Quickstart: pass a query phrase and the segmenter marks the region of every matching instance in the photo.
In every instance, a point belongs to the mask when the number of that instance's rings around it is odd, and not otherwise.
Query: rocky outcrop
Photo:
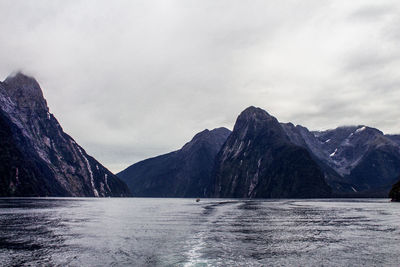
[[[398,201],[396,202],[400,201],[400,177],[399,180],[396,184],[394,184],[389,194],[389,196],[392,200],[393,201]]]
[[[326,197],[331,196],[331,190],[325,181],[323,173],[308,151],[304,148],[291,142],[281,124],[272,116],[260,108],[249,107],[240,114],[235,124],[233,131],[216,157],[216,163],[214,171],[213,196],[218,197],[261,198],[303,198]]]
[[[130,192],[126,185],[91,156],[68,135],[64,131],[54,116],[49,111],[41,89],[36,80],[21,73],[18,73],[7,78],[4,82],[0,83],[0,196],[90,196],[95,197],[118,196],[129,196]]]
[[[127,183],[134,196],[159,197],[202,197],[210,195],[208,190],[211,178],[211,173],[214,163],[215,157],[231,132],[225,128],[218,128],[210,131],[206,129],[194,136],[192,140],[183,146],[180,150],[156,157],[145,160],[132,165],[116,175]]]

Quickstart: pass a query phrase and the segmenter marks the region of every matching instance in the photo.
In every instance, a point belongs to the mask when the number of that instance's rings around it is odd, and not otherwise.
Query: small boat
[[[196,202],[200,202],[200,198],[198,198],[197,197]]]

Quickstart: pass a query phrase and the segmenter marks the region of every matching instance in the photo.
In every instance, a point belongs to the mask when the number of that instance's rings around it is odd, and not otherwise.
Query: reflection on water
[[[238,200],[204,199],[197,203],[192,199],[164,199],[140,198],[118,199],[89,199],[85,198],[69,199],[0,199],[0,265],[9,266],[200,266],[369,266],[398,266],[400,259],[400,203],[390,203],[387,199],[341,200]]]

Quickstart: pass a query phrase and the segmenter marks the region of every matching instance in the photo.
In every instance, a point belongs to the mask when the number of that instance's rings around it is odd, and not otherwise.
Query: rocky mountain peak
[[[230,130],[224,127],[219,127],[221,128],[216,128],[210,131],[211,130],[206,129],[201,132],[197,133],[192,139],[192,141],[199,140],[210,137],[210,136],[214,136],[218,137],[219,136],[223,136],[225,140],[226,138],[230,133]]]
[[[28,109],[32,111],[40,109],[48,110],[46,101],[44,98],[43,93],[38,82],[32,77],[26,75],[20,72],[18,72],[7,77],[3,83],[7,94],[15,104],[16,104],[22,109]]]
[[[191,141],[197,140],[209,135],[210,131],[209,129],[206,129],[198,133],[193,137]]]
[[[217,197],[261,197],[265,198],[278,197],[296,197],[327,196],[331,193],[329,188],[325,183],[323,174],[306,149],[291,143],[283,127],[276,118],[270,115],[262,109],[251,106],[242,112],[239,116],[232,132],[217,155],[213,173],[215,181],[212,190]],[[295,128],[293,124],[287,124],[289,128]]]
[[[182,151],[186,151],[192,149],[194,145],[200,145],[207,144],[212,146],[219,147],[225,142],[231,132],[230,130],[224,127],[219,127],[221,128],[216,128],[210,131],[211,130],[206,129],[201,132],[197,133],[192,139],[191,141],[187,143],[182,147]]]
[[[238,120],[240,119],[243,120],[265,120],[273,118],[269,113],[264,110],[260,108],[252,106],[250,106],[240,113]]]
[[[284,132],[282,127],[276,118],[272,116],[267,112],[263,109],[252,106],[250,106],[243,111],[238,117],[235,124],[233,132],[238,135],[240,140],[243,140],[249,138],[253,138],[257,136],[264,138],[268,137],[272,141],[278,139],[286,139],[286,135]]]

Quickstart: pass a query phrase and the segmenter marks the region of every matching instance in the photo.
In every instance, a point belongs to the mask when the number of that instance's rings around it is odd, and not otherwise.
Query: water
[[[0,199],[0,265],[5,266],[271,266],[400,266],[400,203],[390,203],[387,199],[317,200],[236,200],[204,199],[197,203],[192,199],[166,199],[138,198],[116,199]]]

